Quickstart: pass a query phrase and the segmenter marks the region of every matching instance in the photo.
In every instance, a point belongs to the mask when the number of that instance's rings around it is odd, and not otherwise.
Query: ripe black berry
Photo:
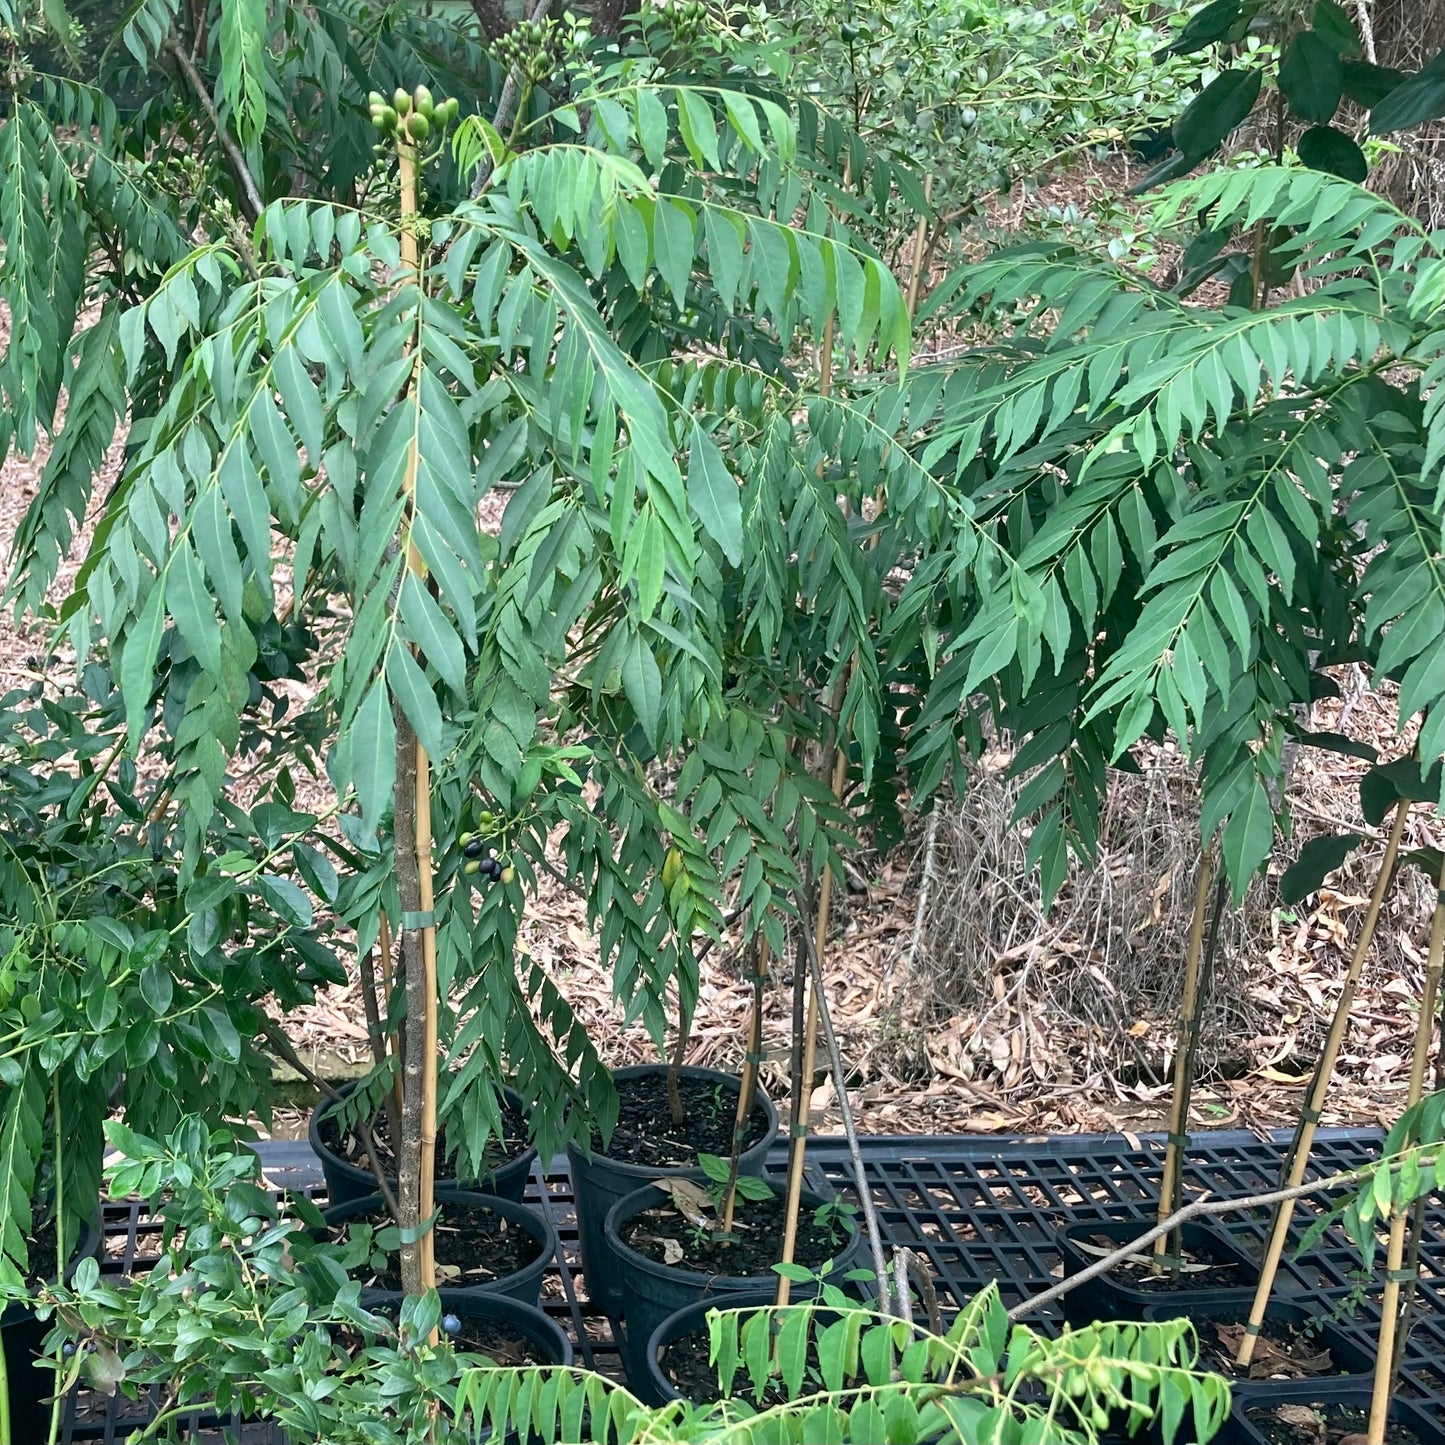
[[[485,843],[478,839],[473,839],[465,844],[463,851],[466,858],[471,859],[478,859],[483,857],[486,851]]]

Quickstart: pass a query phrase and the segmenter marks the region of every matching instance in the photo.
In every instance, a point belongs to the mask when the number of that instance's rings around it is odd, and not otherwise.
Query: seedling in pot
[[[668,1194],[683,1217],[693,1229],[696,1242],[701,1243],[709,1238],[725,1240],[733,1237],[732,1232],[719,1229],[717,1216],[723,1211],[732,1173],[729,1162],[713,1154],[699,1153],[698,1162],[706,1177],[705,1182],[668,1178],[654,1181],[656,1187]],[[745,1200],[758,1201],[772,1199],[774,1192],[773,1187],[761,1178],[739,1175],[734,1182],[736,1194]]]

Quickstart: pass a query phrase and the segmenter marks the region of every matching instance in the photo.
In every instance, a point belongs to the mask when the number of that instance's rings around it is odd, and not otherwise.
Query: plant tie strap
[[[1187,1149],[1191,1141],[1189,1135],[1170,1131],[1166,1137],[1169,1144],[1180,1149]]]
[[[1301,1111],[1300,1117],[1303,1122],[1313,1125],[1317,1124],[1321,1121],[1322,1115],[1322,1108],[1304,1107]]]
[[[1247,1336],[1257,1337],[1261,1335],[1264,1323],[1264,1320],[1257,1321],[1249,1320],[1245,1326],[1245,1332]]]
[[[765,1061],[765,1053],[761,1050],[750,1050],[745,1053],[745,1062],[755,1066],[761,1066]]]
[[[402,913],[401,924],[403,931],[420,931],[435,926],[435,914],[433,910],[407,911]]]
[[[794,1122],[789,1125],[789,1137],[795,1139],[802,1139],[807,1137],[808,1131],[806,1123]]]
[[[1387,1281],[1397,1283],[1408,1283],[1416,1279],[1417,1271],[1411,1267],[1386,1271],[1385,1277]]]

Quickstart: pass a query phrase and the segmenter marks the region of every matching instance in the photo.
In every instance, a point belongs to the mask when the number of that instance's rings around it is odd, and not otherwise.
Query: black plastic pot
[[[524,1230],[536,1243],[539,1254],[528,1266],[485,1285],[454,1289],[447,1292],[459,1295],[498,1294],[535,1306],[540,1294],[542,1277],[556,1256],[558,1241],[555,1230],[539,1212],[509,1199],[475,1192],[437,1189],[435,1197],[445,1223],[447,1204],[459,1204],[490,1209],[512,1224]],[[325,1210],[323,1218],[331,1228],[371,1214],[385,1212],[385,1205],[379,1194],[373,1195]],[[363,1308],[376,1308],[375,1302],[392,1292],[379,1289],[364,1288],[361,1293]],[[313,1237],[324,1237],[313,1231]]]
[[[645,1365],[640,1377],[629,1381],[633,1392],[646,1403],[656,1407],[684,1397],[667,1375],[662,1364],[663,1353],[669,1345],[686,1337],[706,1330],[706,1316],[711,1309],[764,1309],[775,1303],[775,1290],[755,1290],[729,1295],[726,1299],[710,1298],[696,1300],[661,1321],[647,1340],[643,1354]]]
[[[1258,1418],[1258,1413],[1284,1404],[1303,1405],[1312,1408],[1333,1405],[1349,1405],[1368,1412],[1371,1401],[1371,1382],[1346,1376],[1312,1381],[1246,1382],[1236,1386],[1230,1424],[1231,1439],[1241,1445],[1269,1445],[1269,1437]],[[1445,1445],[1445,1431],[1435,1413],[1424,1405],[1397,1396],[1389,1403],[1389,1421],[1414,1431],[1424,1445]]]
[[[570,1142],[568,1152],[575,1199],[581,1261],[589,1298],[614,1318],[620,1317],[624,1300],[604,1239],[605,1221],[612,1207],[624,1196],[660,1178],[679,1178],[701,1181],[706,1177],[698,1166],[663,1168],[611,1159],[600,1150],[589,1152]],[[754,1092],[754,1105],[763,1107],[768,1121],[764,1137],[743,1153],[739,1162],[742,1174],[761,1176],[778,1126],[777,1111],[760,1086]],[[736,1076],[705,1068],[687,1067],[681,1071],[682,1078],[706,1081],[736,1094],[741,1084]],[[666,1065],[638,1065],[616,1070],[613,1082],[624,1086],[629,1080],[667,1074]]]
[[[664,1320],[690,1304],[703,1299],[713,1306],[724,1302],[724,1297],[776,1289],[777,1274],[724,1276],[705,1273],[682,1265],[666,1265],[631,1248],[620,1236],[625,1225],[643,1211],[667,1204],[666,1192],[649,1185],[621,1198],[610,1210],[604,1225],[604,1239],[612,1261],[610,1270],[622,1289],[625,1332],[619,1343],[624,1369],[634,1390],[645,1387],[650,1378],[651,1360],[646,1351],[648,1341]],[[854,1220],[847,1220],[848,1237],[840,1243],[825,1282],[843,1287],[845,1275],[863,1262],[866,1242]],[[826,1202],[822,1195],[804,1189],[801,1202],[804,1210],[811,1212]],[[790,1295],[796,1302],[815,1297],[817,1289],[794,1282]],[[746,1202],[739,1202],[741,1218],[746,1219]]]
[[[1178,1289],[1145,1288],[1108,1274],[1098,1276],[1063,1296],[1065,1317],[1072,1324],[1087,1324],[1097,1320],[1119,1319],[1142,1320],[1147,1306],[1165,1301],[1180,1306],[1176,1313],[1206,1312],[1223,1295],[1234,1295],[1258,1282],[1259,1264],[1224,1231],[1205,1224],[1185,1224],[1181,1230],[1185,1252],[1237,1268],[1237,1277],[1231,1284],[1211,1286],[1201,1281]],[[1147,1226],[1135,1220],[1068,1224],[1058,1231],[1056,1238],[1063,1256],[1065,1279],[1097,1262],[1097,1257],[1078,1246],[1096,1236],[1123,1246],[1144,1233]],[[1148,1251],[1137,1257],[1148,1259]]]
[[[513,1331],[536,1347],[549,1363],[569,1367],[573,1362],[573,1348],[569,1338],[559,1325],[535,1305],[505,1294],[480,1290],[457,1290],[443,1289],[438,1291],[443,1317],[453,1313],[461,1319],[473,1318],[497,1324]],[[404,1297],[401,1293],[375,1291],[364,1303],[370,1311],[394,1316],[400,1309]]]
[[[34,1311],[21,1301],[11,1301],[0,1314],[0,1326],[8,1381],[12,1439],[17,1442],[48,1440],[52,1400],[57,1378],[53,1371],[36,1367],[35,1361],[43,1354],[43,1341],[53,1326],[54,1319],[39,1320]],[[100,1221],[97,1216],[78,1247],[67,1270],[67,1281],[82,1258],[99,1258],[102,1245]]]
[[[313,1110],[308,1127],[308,1140],[319,1160],[326,1183],[328,1203],[334,1207],[373,1195],[377,1189],[376,1178],[370,1170],[359,1168],[329,1148],[321,1137],[320,1124],[325,1115],[338,1106],[333,1101],[326,1101]],[[479,1181],[459,1181],[455,1178],[437,1179],[437,1189],[459,1189],[490,1194],[518,1202],[522,1200],[537,1152],[534,1147],[500,1165]],[[512,1107],[525,1114],[525,1100],[511,1088],[503,1088],[502,1093]],[[350,1095],[356,1086],[350,1083],[338,1091],[344,1096]],[[395,1191],[398,1181],[388,1178],[388,1185]]]
[[[1357,1378],[1373,1371],[1373,1360],[1343,1332],[1320,1320],[1318,1311],[1300,1302],[1272,1297],[1266,1310],[1266,1323],[1294,1327],[1315,1325],[1320,1347],[1328,1350],[1339,1373],[1303,1381],[1233,1379],[1237,1387],[1256,1388],[1275,1385],[1296,1388],[1300,1385],[1311,1386],[1318,1381]],[[1214,1291],[1206,1304],[1180,1299],[1179,1292],[1146,1306],[1142,1318],[1148,1322],[1189,1317],[1203,1339],[1215,1323],[1244,1323],[1251,1313],[1254,1297],[1253,1290]]]

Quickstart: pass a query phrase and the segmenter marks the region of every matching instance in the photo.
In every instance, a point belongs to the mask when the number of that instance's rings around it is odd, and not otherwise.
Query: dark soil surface
[[[522,1113],[503,1099],[501,1106],[503,1138],[489,1140],[484,1158],[488,1168],[495,1168],[519,1156],[529,1147],[526,1120]],[[318,1131],[325,1146],[354,1167],[368,1172],[371,1166],[359,1134],[352,1130],[343,1130],[334,1113],[328,1113],[318,1122]],[[390,1141],[386,1114],[384,1110],[371,1119],[371,1128],[383,1174],[389,1178],[397,1178],[396,1157]],[[444,1177],[453,1177],[454,1162],[448,1149],[446,1137],[443,1130],[437,1137],[438,1174]]]
[[[1172,1272],[1167,1266],[1159,1273],[1154,1272],[1153,1255],[1148,1253],[1127,1260],[1113,1267],[1108,1275],[1117,1285],[1134,1290],[1165,1293],[1174,1291],[1236,1287],[1253,1283],[1252,1278],[1232,1259],[1220,1259],[1184,1249],[1181,1256],[1186,1266],[1206,1265]],[[1082,1243],[1110,1250],[1117,1248],[1120,1241],[1103,1233],[1096,1236],[1083,1236]]]
[[[662,1263],[669,1263],[667,1243],[674,1243],[683,1250],[683,1258],[671,1260],[679,1266],[710,1275],[774,1277],[772,1267],[781,1256],[785,1217],[785,1199],[780,1196],[761,1201],[739,1201],[734,1217],[734,1234],[727,1239],[699,1233],[671,1204],[644,1211],[625,1224],[620,1232],[623,1240],[640,1254]],[[799,1217],[794,1260],[805,1267],[815,1268],[836,1257],[846,1242],[846,1235],[818,1225],[810,1211],[804,1210]]]
[[[740,1082],[723,1085],[684,1077],[678,1082],[684,1117],[680,1125],[673,1122],[664,1075],[658,1074],[618,1082],[619,1120],[605,1152],[613,1160],[654,1167],[687,1167],[695,1165],[699,1153],[710,1153],[726,1158],[731,1153]],[[744,1150],[761,1141],[767,1129],[767,1115],[761,1107],[755,1107],[748,1119]]]
[[[449,1337],[454,1348],[484,1355],[499,1366],[514,1367],[553,1364],[546,1352],[533,1341],[502,1323],[462,1315],[459,1334]]]
[[[709,1359],[710,1342],[707,1328],[704,1324],[699,1331],[684,1337],[667,1346],[662,1353],[660,1364],[663,1373],[685,1398],[697,1404],[705,1404],[722,1399],[716,1366]],[[744,1399],[762,1409],[787,1403],[790,1398],[780,1377],[774,1375],[766,1385],[761,1398],[754,1398],[746,1368],[741,1365],[733,1381],[734,1397]],[[820,1380],[815,1346],[809,1342],[808,1373],[803,1383],[806,1390],[808,1375]]]
[[[467,1288],[488,1284],[527,1267],[537,1259],[542,1249],[532,1236],[488,1207],[460,1207],[444,1206],[434,1228],[434,1246],[439,1288]],[[389,1254],[385,1267],[372,1272],[364,1266],[356,1272],[366,1286],[392,1290],[402,1289],[399,1255]],[[380,1230],[394,1223],[383,1210],[346,1221],[331,1230],[331,1241],[344,1242],[352,1225],[369,1224]]]
[[[1314,1406],[1291,1405],[1251,1408],[1246,1412],[1248,1420],[1274,1445],[1336,1445],[1350,1437],[1365,1439],[1369,1413],[1368,1407],[1330,1403]],[[1420,1436],[1407,1427],[1392,1422],[1386,1428],[1385,1445],[1423,1445]]]

